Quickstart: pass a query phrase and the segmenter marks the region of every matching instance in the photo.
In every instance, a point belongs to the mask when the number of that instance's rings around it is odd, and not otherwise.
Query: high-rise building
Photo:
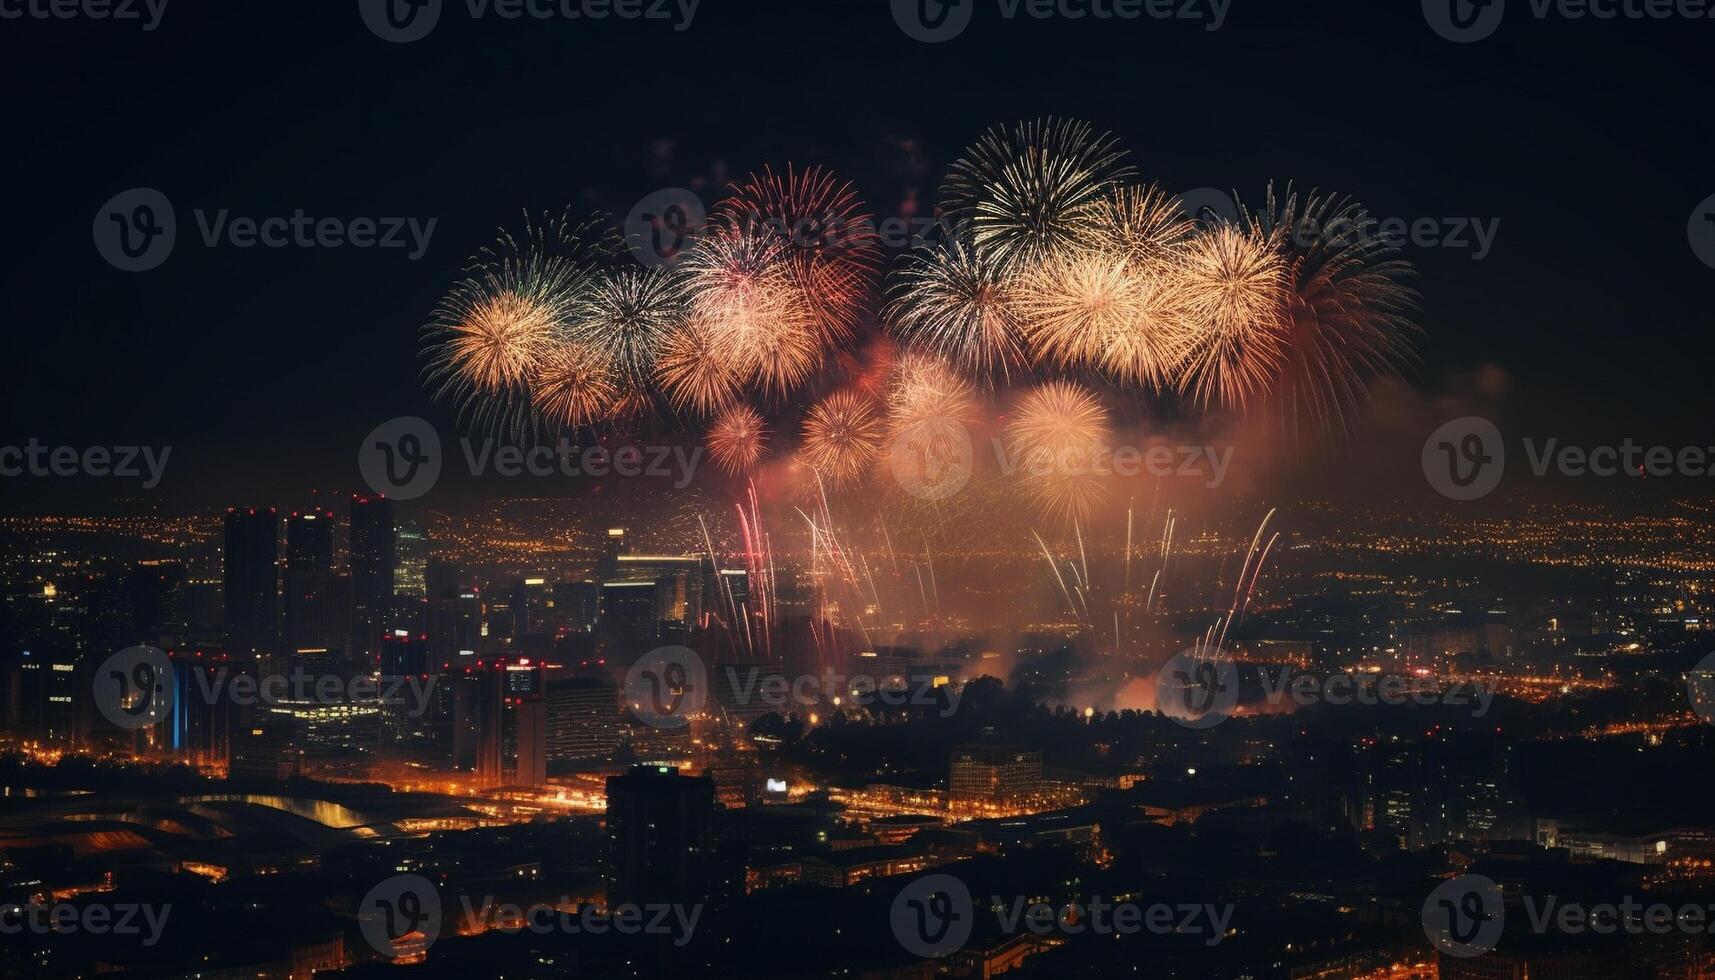
[[[416,521],[404,521],[396,530],[396,569],[394,581],[394,597],[404,603],[420,603],[427,597],[427,570],[429,562],[429,540],[426,531]]]
[[[289,648],[327,650],[343,645],[335,633],[336,617],[333,561],[336,520],[333,510],[293,511],[286,520],[286,558],[284,579],[285,639]]]
[[[646,766],[606,780],[607,829],[609,840],[608,903],[694,903],[708,899],[714,884],[714,781],[706,777],[680,776],[675,768]]]
[[[600,608],[600,585],[593,581],[572,581],[556,583],[553,589],[554,599],[554,623],[556,630],[576,633],[593,634],[598,627]]]
[[[631,663],[655,647],[659,637],[658,622],[657,587],[653,581],[629,582],[604,582],[601,592],[600,634],[604,651],[611,662],[623,665]]]
[[[224,578],[224,610],[227,646],[234,652],[247,653],[272,648],[278,641],[278,519],[274,508],[231,508],[226,514],[223,558]]]
[[[359,663],[373,663],[393,604],[397,559],[393,504],[385,497],[354,496],[351,503],[350,553],[353,605],[353,617],[351,654]]]
[[[497,665],[482,663],[463,668],[447,678],[452,687],[453,705],[452,762],[455,769],[472,772],[486,785],[503,784],[504,700],[504,671]]]
[[[550,681],[545,699],[548,709],[548,757],[553,760],[592,759],[606,757],[619,745],[620,725],[619,693],[615,684],[605,677],[582,677]]]

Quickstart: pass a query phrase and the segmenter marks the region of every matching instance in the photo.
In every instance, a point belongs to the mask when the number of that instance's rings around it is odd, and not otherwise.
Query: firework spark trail
[[[1091,582],[1089,571],[1088,559],[1084,541],[1081,532],[1081,523],[1074,520],[1074,529],[1077,543],[1079,550],[1083,581],[1087,584]]]
[[[924,615],[926,619],[932,618],[929,606],[929,601],[922,574],[921,566],[913,562],[912,566],[916,576],[920,591],[920,595],[924,611]]]
[[[941,605],[934,563],[928,540],[924,538],[924,547],[926,563],[929,570],[929,579],[935,604],[935,614],[938,618],[941,614]]]
[[[1241,624],[1253,596],[1265,562],[1280,536],[1280,532],[1274,532],[1265,546],[1257,561],[1239,611]]]
[[[1277,509],[1271,509],[1265,516],[1254,535],[1238,577],[1230,610],[1223,618],[1224,623],[1219,634],[1218,646],[1224,648],[1228,629],[1242,614],[1242,605],[1247,578],[1254,584],[1254,577],[1252,573],[1252,562],[1257,561],[1256,573],[1260,573],[1259,545],[1269,523],[1276,514]],[[1260,554],[1265,558],[1267,548]],[[1273,543],[1271,538],[1269,548]]]
[[[1124,579],[1123,590],[1129,593],[1131,582],[1131,577],[1133,546],[1133,539],[1134,499],[1128,503],[1124,563]]]
[[[703,516],[699,514],[697,519],[703,535],[706,550],[728,611],[728,619],[722,622],[723,627],[736,647],[737,639],[732,631],[731,624],[738,619],[737,606],[728,577],[722,574],[721,563],[717,558],[707,526]]]
[[[1058,564],[1047,547],[1045,542],[1037,532],[1032,531],[1032,535],[1038,544],[1056,579],[1068,604],[1069,609],[1082,623],[1082,618],[1079,614],[1079,608],[1059,569]]]
[[[1158,569],[1153,576],[1145,608],[1146,612],[1151,610],[1162,570]]]

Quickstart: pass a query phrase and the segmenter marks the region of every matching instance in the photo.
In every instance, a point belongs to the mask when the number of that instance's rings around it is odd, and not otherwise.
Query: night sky
[[[688,31],[662,21],[473,20],[463,0],[451,0],[433,34],[415,44],[387,44],[364,27],[353,0],[266,4],[172,0],[154,32],[129,23],[0,19],[7,138],[5,419],[0,444],[173,444],[176,485],[253,488],[318,472],[351,478],[357,440],[375,424],[401,414],[451,420],[419,386],[419,327],[469,255],[525,209],[626,212],[649,191],[791,162],[827,164],[854,181],[878,215],[894,215],[913,192],[927,209],[946,165],[987,126],[1051,113],[1082,117],[1120,137],[1141,172],[1172,190],[1232,186],[1254,200],[1271,178],[1350,193],[1380,216],[1501,219],[1491,255],[1414,247],[1426,334],[1413,384],[1433,395],[1488,362],[1510,375],[1507,417],[1542,434],[1708,445],[1713,270],[1696,259],[1685,231],[1694,208],[1714,192],[1709,97],[1715,21],[1539,20],[1518,0],[1495,37],[1465,46],[1441,39],[1410,0],[1234,0],[1219,32],[1196,22],[1002,19],[996,0],[980,0],[969,30],[935,46],[906,37],[883,0],[703,0]],[[426,255],[412,262],[400,250],[204,248],[192,211],[240,215],[401,216],[438,219]],[[139,185],[161,189],[177,208],[179,245],[160,269],[130,274],[110,267],[92,245],[91,220],[109,197]]]

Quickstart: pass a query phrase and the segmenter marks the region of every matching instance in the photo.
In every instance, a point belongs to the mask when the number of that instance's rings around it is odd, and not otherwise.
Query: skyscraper
[[[234,652],[247,653],[271,647],[277,642],[278,590],[277,579],[278,543],[277,514],[273,508],[231,508],[226,514],[223,558],[226,643]]]
[[[373,663],[379,652],[379,643],[393,602],[397,563],[395,528],[392,502],[384,497],[354,496],[351,503],[350,554],[353,599],[352,656],[361,663]]]
[[[340,645],[334,633],[335,624],[333,566],[336,517],[332,510],[292,511],[286,522],[285,610],[285,637],[287,645],[294,649],[330,649]]]
[[[607,827],[610,845],[608,903],[693,903],[707,899],[712,888],[714,836],[713,825],[715,784],[711,778],[680,776],[675,768],[644,766],[607,780]]]

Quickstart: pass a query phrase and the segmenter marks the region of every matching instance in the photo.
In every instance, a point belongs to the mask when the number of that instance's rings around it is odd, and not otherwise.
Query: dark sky
[[[1436,36],[1413,0],[1233,0],[1221,31],[1185,22],[1002,19],[998,0],[978,0],[971,28],[954,41],[928,46],[904,35],[884,0],[703,0],[688,31],[661,21],[473,20],[464,0],[451,0],[433,34],[413,44],[386,44],[363,26],[354,0],[269,4],[171,0],[156,31],[113,21],[0,20],[0,73],[6,88],[6,358],[4,443],[174,444],[177,472],[241,486],[322,466],[349,471],[358,438],[381,420],[411,413],[446,419],[418,385],[418,328],[468,255],[526,208],[626,211],[647,192],[712,174],[794,162],[833,165],[885,216],[914,187],[928,204],[945,165],[987,126],[1050,113],[1083,117],[1121,137],[1141,172],[1170,188],[1235,187],[1254,198],[1270,178],[1350,192],[1380,216],[1501,219],[1491,255],[1474,262],[1469,249],[1415,249],[1427,335],[1416,382],[1431,393],[1479,364],[1497,362],[1514,380],[1511,411],[1541,431],[1707,445],[1714,271],[1696,260],[1685,231],[1694,207],[1715,192],[1709,100],[1715,21],[1539,20],[1518,0],[1495,37],[1461,46]],[[438,218],[426,255],[413,263],[399,251],[203,247],[191,212]],[[94,214],[111,196],[139,185],[161,189],[178,211],[179,245],[160,269],[130,274],[109,267],[91,243]]]

